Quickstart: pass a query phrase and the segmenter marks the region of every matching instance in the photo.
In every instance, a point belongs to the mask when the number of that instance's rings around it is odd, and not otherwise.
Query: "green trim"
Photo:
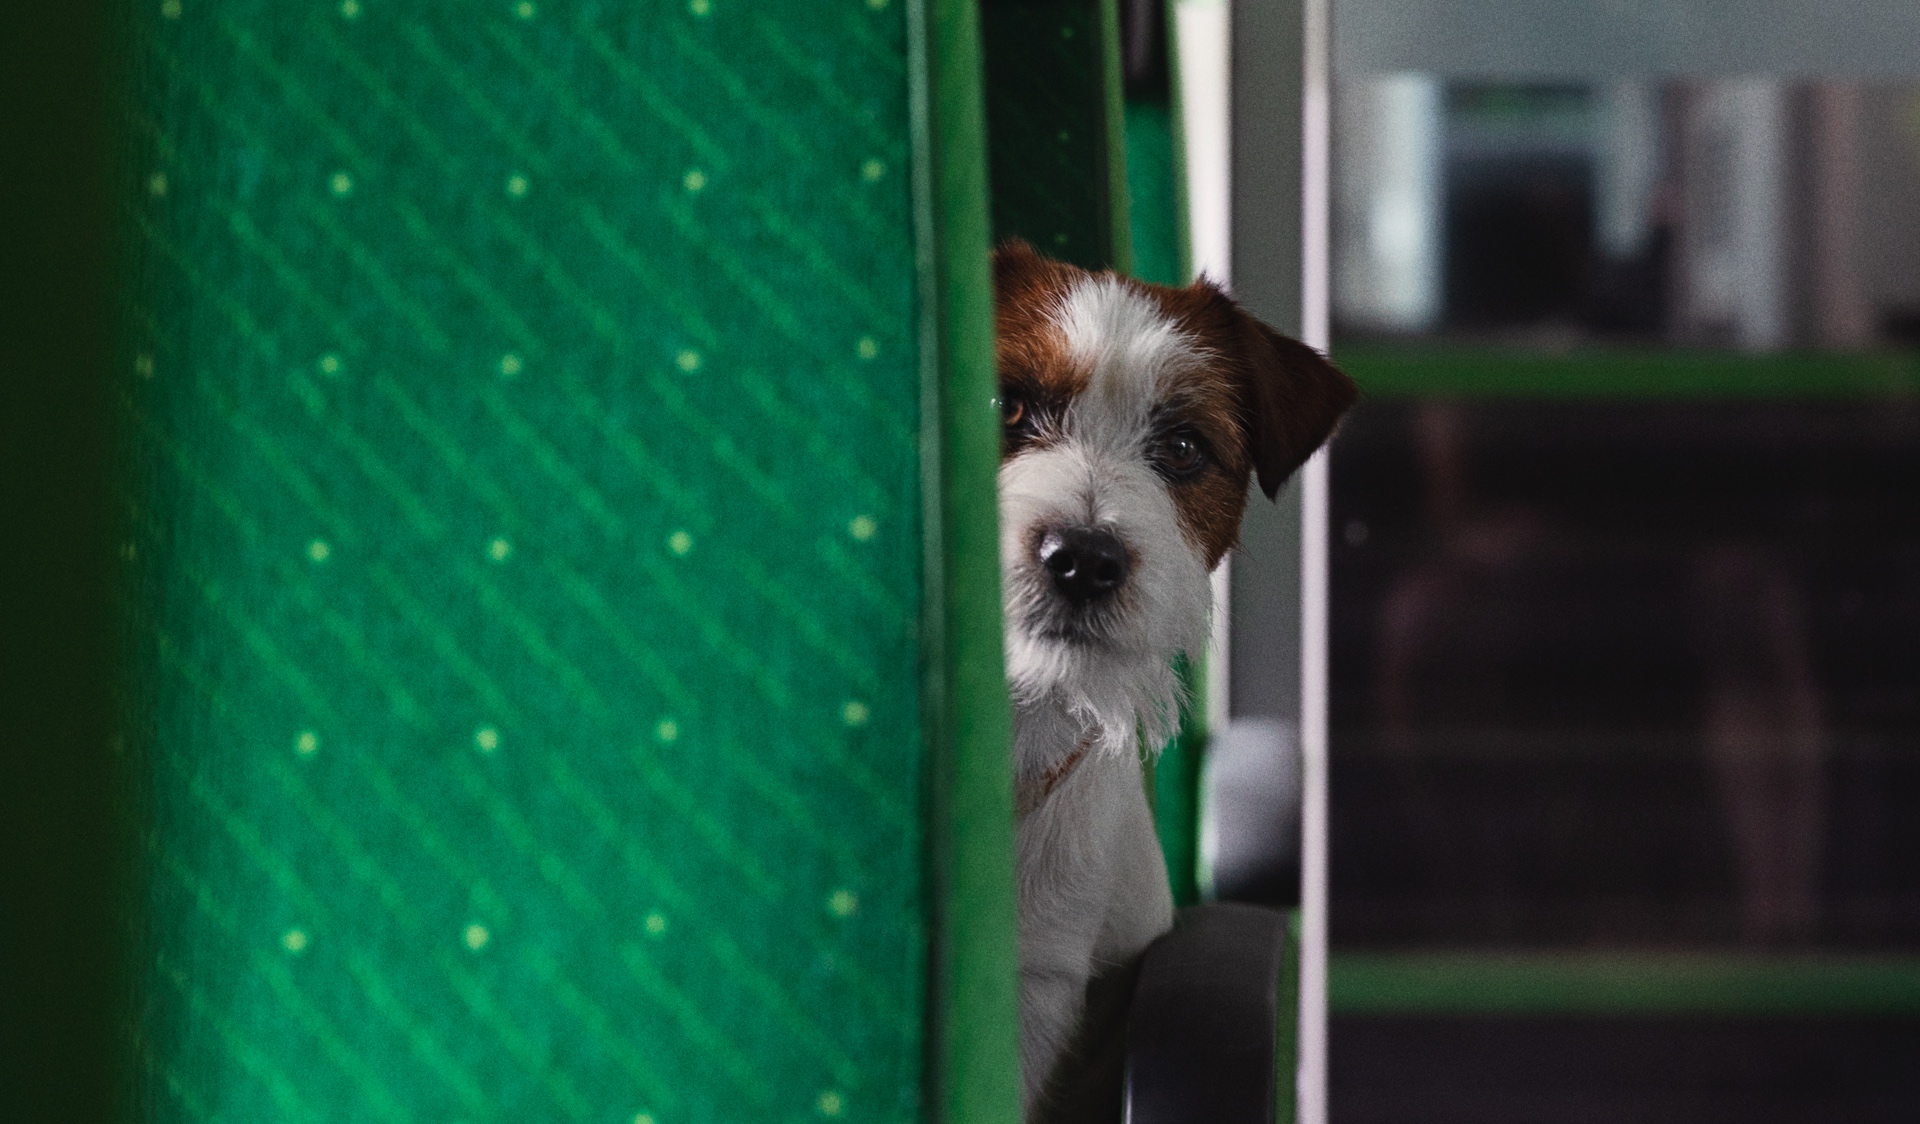
[[[1275,1087],[1274,1124],[1293,1124],[1297,1114],[1300,963],[1301,910],[1295,909],[1287,912],[1287,936],[1281,967],[1276,1009],[1278,1013],[1275,1032]]]
[[[1173,140],[1169,104],[1159,101],[1130,99],[1125,106],[1126,152],[1133,277],[1156,284],[1179,286],[1187,281],[1183,267],[1178,197],[1175,192]]]
[[[1133,252],[1127,160],[1127,135],[1123,69],[1117,0],[1098,0],[1101,37],[1102,65],[1103,117],[1106,162],[1110,251],[1111,268],[1124,275],[1133,272]]]
[[[1699,350],[1586,349],[1559,354],[1452,345],[1336,344],[1335,359],[1371,397],[1444,396],[1537,398],[1678,399],[1753,399],[1795,397],[1859,397],[1920,394],[1920,352],[1748,354]]]
[[[1480,953],[1347,953],[1336,953],[1329,963],[1329,1005],[1333,1013],[1378,1015],[1441,1014],[1739,1014],[1920,1014],[1920,956],[1775,955],[1633,952]]]
[[[979,12],[974,0],[925,0],[910,7],[914,79],[915,192],[921,267],[922,430],[926,585],[923,631],[932,828],[929,860],[934,912],[930,966],[928,1119],[956,1124],[994,1124],[1019,1118],[1016,912],[1014,903],[1010,726],[1003,671],[994,475],[998,461],[999,425],[994,396],[987,161]]]
[[[1204,713],[1205,683],[1202,661],[1183,661],[1179,669],[1191,703],[1183,711],[1180,731],[1163,749],[1150,774],[1149,795],[1175,906],[1182,907],[1198,903],[1199,833],[1199,785],[1207,732]]]
[[[1179,48],[1178,13],[1179,0],[1165,0],[1165,10],[1169,100],[1169,129],[1171,140],[1171,171],[1173,186],[1174,210],[1178,242],[1179,284],[1184,284],[1192,279],[1194,271],[1192,254],[1184,125],[1181,55]]]

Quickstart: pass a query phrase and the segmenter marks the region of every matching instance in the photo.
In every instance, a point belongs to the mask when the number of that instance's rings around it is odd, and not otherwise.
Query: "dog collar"
[[[1053,765],[1042,776],[1038,793],[1029,800],[1021,801],[1016,810],[1021,816],[1030,813],[1046,802],[1052,793],[1082,761],[1092,747],[1093,739],[1090,735],[1083,738],[1069,755]]]

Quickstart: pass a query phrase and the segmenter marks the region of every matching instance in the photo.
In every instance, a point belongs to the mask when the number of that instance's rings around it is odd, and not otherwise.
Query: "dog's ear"
[[[1003,259],[1034,258],[1039,256],[1030,243],[1022,238],[1015,236],[1004,239],[993,248],[992,254],[996,263]]]
[[[1000,242],[992,251],[992,263],[996,292],[1003,296],[1020,287],[1022,282],[1045,271],[1047,263],[1026,240],[1015,237]]]
[[[1358,393],[1354,384],[1315,348],[1281,334],[1234,305],[1233,312],[1237,322],[1236,365],[1250,455],[1262,492],[1273,500],[1284,483],[1333,432],[1342,415],[1354,404]]]

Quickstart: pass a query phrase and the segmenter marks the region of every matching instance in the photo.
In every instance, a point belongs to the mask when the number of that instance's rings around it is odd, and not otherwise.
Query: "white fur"
[[[1167,320],[1155,303],[1110,278],[1081,281],[1052,313],[1071,357],[1091,378],[1047,440],[1003,464],[999,484],[1007,673],[1015,710],[1015,758],[1019,789],[1032,800],[1045,791],[1047,773],[1069,759],[1084,739],[1096,747],[1023,817],[1018,830],[1023,1106],[1029,1117],[1081,1015],[1087,981],[1099,969],[1127,962],[1172,924],[1171,894],[1143,789],[1142,754],[1156,751],[1176,729],[1180,696],[1172,660],[1181,652],[1199,653],[1206,640],[1211,589],[1201,549],[1180,527],[1171,493],[1146,457],[1153,410],[1163,403],[1171,375],[1203,362],[1205,352]],[[1127,543],[1134,563],[1128,577],[1089,635],[1064,636],[1046,626],[1057,605],[1049,577],[1032,553],[1039,529],[1065,526],[1107,529]]]

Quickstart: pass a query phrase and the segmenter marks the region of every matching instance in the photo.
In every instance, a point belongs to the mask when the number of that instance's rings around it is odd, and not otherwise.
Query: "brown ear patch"
[[[1263,493],[1271,500],[1296,469],[1332,434],[1339,420],[1357,399],[1357,387],[1318,351],[1267,326],[1240,307],[1210,282],[1203,280],[1181,290],[1156,290],[1182,327],[1198,336],[1217,354],[1235,388],[1248,453]]]

